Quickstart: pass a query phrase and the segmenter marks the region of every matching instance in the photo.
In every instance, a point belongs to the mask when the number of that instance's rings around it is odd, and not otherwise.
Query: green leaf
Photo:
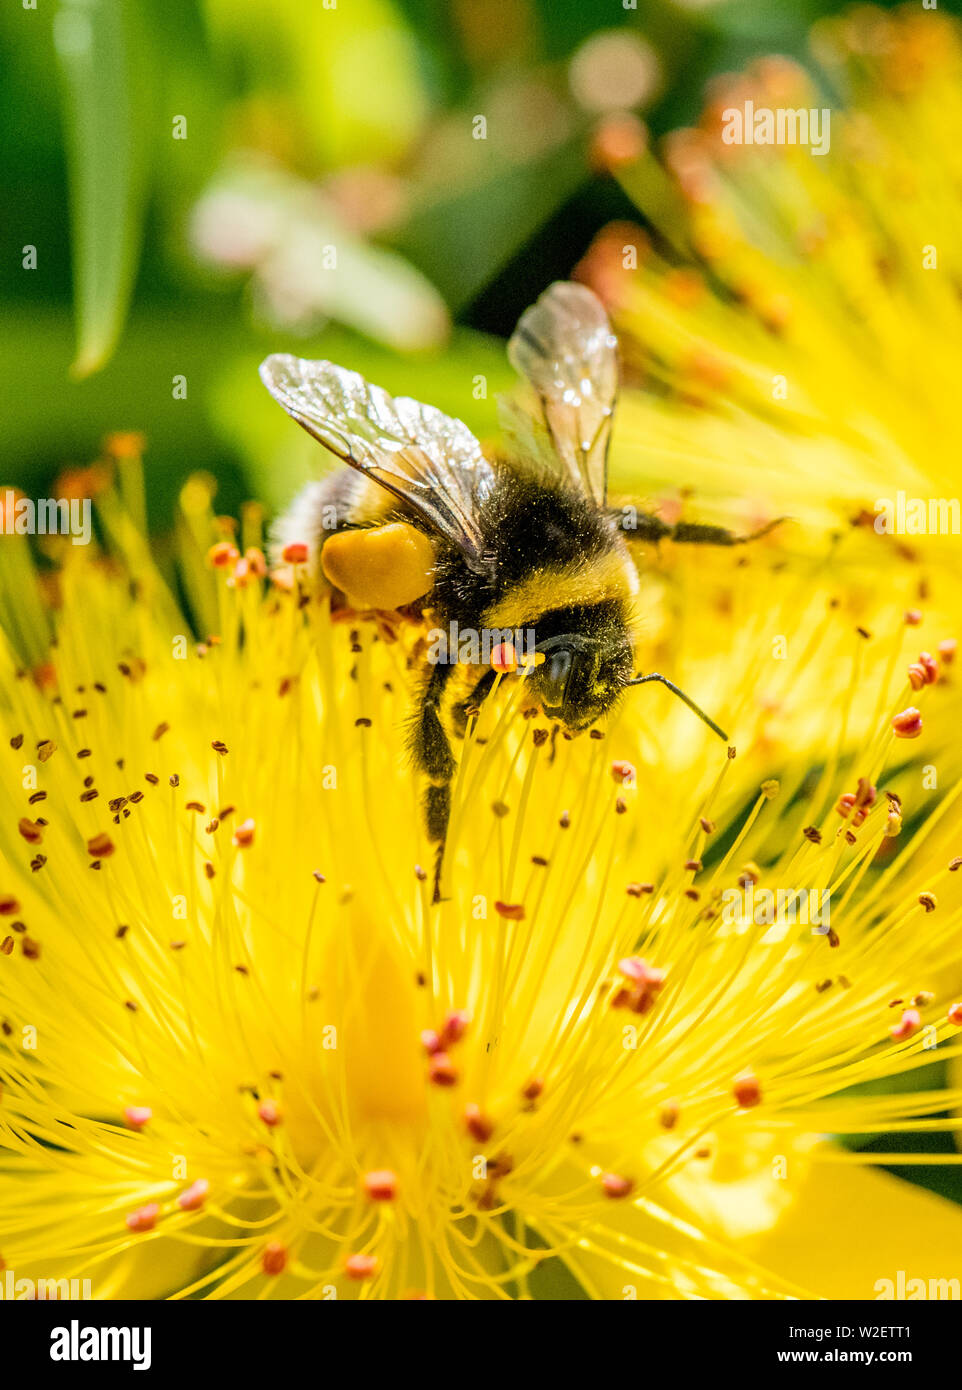
[[[434,283],[456,311],[471,301],[582,184],[587,176],[580,138],[529,163],[509,168],[499,168],[491,176],[424,207],[413,216],[397,237],[395,244]],[[572,264],[584,247],[572,247]]]
[[[121,331],[129,304],[143,228],[151,83],[146,65],[152,49],[137,0],[62,0],[54,17],[53,38],[62,84],[70,198],[77,349],[71,372],[81,378],[99,369],[111,355]]]

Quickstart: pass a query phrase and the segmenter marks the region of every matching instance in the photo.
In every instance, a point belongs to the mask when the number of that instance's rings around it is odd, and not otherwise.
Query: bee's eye
[[[563,704],[565,692],[572,667],[572,651],[562,648],[549,655],[541,674],[542,686],[546,703],[556,707]]]

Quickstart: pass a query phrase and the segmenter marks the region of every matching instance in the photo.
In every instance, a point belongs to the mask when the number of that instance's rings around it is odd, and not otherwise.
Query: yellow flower
[[[607,229],[582,264],[582,273],[613,306],[626,357],[646,390],[626,394],[620,417],[619,476],[663,489],[685,485],[719,500],[746,493],[762,505],[810,523],[814,534],[866,510],[873,522],[883,501],[925,500],[924,526],[906,529],[902,545],[925,547],[951,564],[959,542],[960,440],[957,385],[962,314],[956,187],[962,165],[962,45],[958,20],[914,6],[889,14],[863,6],[815,26],[811,48],[826,82],[820,86],[787,58],[764,58],[745,74],[718,81],[698,127],[671,135],[661,163],[653,152],[614,171],[651,224],[647,234],[627,223]],[[743,110],[749,100],[756,110],[830,110],[830,150],[820,156],[803,144],[728,144],[724,138],[726,112]],[[929,523],[929,501],[955,502],[939,535]],[[845,96],[841,109],[828,93]]]
[[[840,604],[828,608],[805,567],[771,544],[748,557],[668,557],[652,581],[652,649],[734,732],[735,758],[664,692],[636,694],[598,734],[567,742],[518,712],[520,681],[505,677],[465,743],[453,802],[447,902],[433,908],[415,782],[401,752],[417,632],[332,622],[325,602],[260,578],[258,513],[247,510],[226,565],[205,560],[223,530],[209,513],[210,484],[200,477],[185,488],[177,554],[199,644],[112,487],[97,498],[107,555],[69,546],[53,602],[35,591],[25,539],[4,538],[3,612],[51,623],[55,644],[3,645],[0,929],[0,1225],[3,1259],[19,1278],[90,1277],[94,1297],[536,1297],[581,1290],[591,1297],[872,1297],[877,1279],[951,1271],[962,1231],[957,1207],[872,1168],[888,1158],[859,1144],[900,1131],[952,1135],[960,1094],[912,1080],[962,1050],[950,1011],[962,905],[956,829],[962,782],[952,664],[915,692],[905,675],[922,638],[901,614],[918,576],[908,562],[871,588],[839,581]],[[923,712],[919,741],[897,739],[890,720],[912,703]],[[890,1161],[953,1164],[957,1155],[907,1152]],[[798,917],[777,890],[800,890],[812,919]],[[137,498],[137,460],[119,463],[125,492]],[[936,764],[938,791],[923,789],[920,764]],[[774,631],[787,635],[785,656],[773,659]],[[928,618],[924,640],[952,636]]]
[[[956,543],[923,531],[880,536],[872,525],[882,498],[946,498],[957,488],[958,292],[951,181],[962,144],[958,29],[940,15],[859,13],[816,31],[817,54],[850,104],[833,116],[830,154],[723,146],[720,113],[743,98],[797,106],[826,104],[793,66],[772,61],[716,93],[700,129],[674,139],[666,172],[650,155],[617,170],[659,233],[647,251],[633,231],[597,246],[584,271],[614,302],[629,363],[646,389],[626,392],[616,436],[615,481],[691,486],[734,525],[784,512],[800,520],[741,553],[672,550],[644,556],[642,661],[671,675],[733,733],[734,757],[663,690],[635,691],[603,729],[569,743],[519,710],[520,681],[505,675],[463,747],[447,854],[448,900],[434,908],[415,781],[401,751],[419,633],[391,622],[338,624],[315,596],[266,584],[258,509],[247,508],[239,528],[210,514],[211,480],[199,476],[184,488],[174,564],[161,575],[142,536],[143,488],[136,448],[113,450],[121,491],[97,476],[102,555],[66,548],[62,573],[36,579],[23,537],[0,543],[0,752],[0,1255],[23,1278],[90,1277],[95,1297],[874,1297],[884,1280],[953,1274],[962,1235],[960,1208],[878,1168],[954,1170],[960,1071],[962,885],[960,700],[953,642],[961,598]],[[628,240],[643,253],[627,276],[609,254]]]

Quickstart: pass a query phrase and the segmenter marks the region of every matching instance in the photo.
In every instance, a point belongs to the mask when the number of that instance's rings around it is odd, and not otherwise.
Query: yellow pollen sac
[[[429,591],[433,584],[434,547],[425,535],[406,523],[398,522],[371,529],[347,531],[333,535],[325,542],[321,554],[321,566],[326,577],[335,587],[343,591],[352,605],[359,609],[394,609],[413,602]]]

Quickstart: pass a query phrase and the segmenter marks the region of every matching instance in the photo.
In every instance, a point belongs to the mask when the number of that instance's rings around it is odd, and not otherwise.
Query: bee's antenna
[[[654,681],[662,683],[685,703],[718,737],[727,742],[728,736],[694,701],[669,679],[658,673],[652,673],[635,677],[626,684],[630,686],[635,686]]]

